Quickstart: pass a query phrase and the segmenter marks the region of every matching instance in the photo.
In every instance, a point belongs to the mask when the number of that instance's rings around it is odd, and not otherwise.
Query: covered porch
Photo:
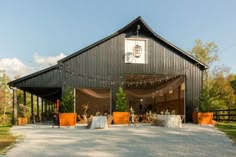
[[[12,89],[13,105],[13,111],[12,124],[16,126],[19,122],[18,118],[27,118],[28,123],[32,123],[50,120],[52,119],[52,116],[57,106],[58,101],[61,97],[62,90],[60,84],[60,77],[57,76],[60,74],[58,66],[54,66],[21,78],[8,83],[9,87]]]

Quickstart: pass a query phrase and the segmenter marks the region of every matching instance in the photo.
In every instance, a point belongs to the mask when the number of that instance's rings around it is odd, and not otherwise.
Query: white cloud
[[[16,77],[21,77],[31,73],[34,71],[33,69],[28,67],[17,58],[2,58],[4,59],[0,59],[0,70],[4,70],[8,76],[12,79],[14,79]]]
[[[34,61],[40,68],[44,68],[57,64],[57,61],[65,57],[65,54],[61,53],[59,55],[55,56],[41,56],[36,53],[34,55]]]
[[[66,56],[62,53],[58,54],[60,55],[54,56],[41,56],[37,54],[34,54],[33,59],[34,60],[33,63],[35,65],[28,66],[21,61],[17,58],[6,58],[0,59],[0,71],[5,71],[6,74],[13,80],[16,78],[22,77],[26,75],[30,74],[36,71],[41,70],[50,66],[57,64],[57,61],[65,57]]]

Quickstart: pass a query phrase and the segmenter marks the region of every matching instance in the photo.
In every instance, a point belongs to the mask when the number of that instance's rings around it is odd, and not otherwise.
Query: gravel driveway
[[[66,157],[79,157],[81,156],[88,157],[147,157],[168,156],[173,157],[175,156],[188,157],[194,156],[203,157],[232,157],[236,156],[236,145],[222,132],[211,126],[202,126],[191,124],[184,124],[182,128],[169,128],[150,126],[113,126],[108,129],[99,129],[93,130],[87,129],[83,126],[78,126],[75,128],[53,128],[48,125],[31,125],[11,128],[13,133],[23,135],[23,140],[17,143],[14,148],[10,149],[4,157],[51,157],[55,156]]]

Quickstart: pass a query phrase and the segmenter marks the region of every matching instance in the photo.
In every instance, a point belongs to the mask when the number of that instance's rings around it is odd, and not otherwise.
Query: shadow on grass
[[[236,145],[236,122],[232,123],[228,122],[230,123],[224,122],[219,122],[216,126],[218,129],[226,133],[229,137],[230,138],[235,142]]]
[[[0,127],[0,154],[6,154],[6,153],[9,149],[13,148],[16,142],[17,142],[17,138],[18,138],[17,136],[13,136],[10,132],[10,128],[12,127]]]

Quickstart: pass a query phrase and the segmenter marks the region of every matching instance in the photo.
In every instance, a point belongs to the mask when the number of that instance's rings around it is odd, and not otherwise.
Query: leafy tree
[[[236,93],[236,75],[232,75],[233,78],[232,79],[230,82],[231,86],[234,90],[235,95]]]
[[[195,45],[190,53],[199,60],[208,66],[210,68],[205,71],[203,79],[204,79],[204,86],[207,86],[203,88],[207,88],[209,91],[209,86],[208,82],[209,76],[209,70],[211,67],[212,63],[213,63],[218,60],[219,60],[218,53],[218,46],[213,42],[206,43],[204,44],[200,39],[196,39],[195,41]]]
[[[10,125],[11,121],[12,105],[11,96],[11,91],[7,84],[10,80],[10,78],[3,72],[4,73],[0,73],[0,125]]]
[[[210,67],[212,64],[213,63],[219,59],[218,54],[218,47],[214,42],[206,43],[204,44],[200,39],[196,39],[198,40],[195,40],[195,45],[190,53],[195,57],[205,64]]]
[[[199,110],[202,112],[208,112],[209,110],[210,102],[209,101],[209,97],[210,97],[207,89],[205,88],[204,87],[201,93],[200,99],[200,103]]]
[[[60,110],[60,112],[64,113],[73,112],[74,112],[74,92],[72,88],[71,87],[67,87],[65,90],[64,96],[63,97],[61,101]]]
[[[230,69],[226,67],[222,66],[220,67],[216,67],[213,72],[214,76],[214,88],[218,87],[219,99],[224,102],[224,107],[228,109],[233,108],[231,107],[235,106],[236,98],[236,94],[235,96],[234,90],[231,85],[231,80],[232,82],[233,77],[230,73]],[[214,106],[214,103],[213,104]]]
[[[200,39],[196,39],[198,40],[195,40],[195,45],[190,53],[199,60],[205,64],[209,67],[209,69],[212,64],[213,63],[219,59],[218,54],[218,47],[214,42],[206,43],[204,44]],[[200,111],[205,112],[209,110],[210,108],[210,100],[213,93],[211,93],[211,89],[212,81],[210,77],[209,76],[209,70],[207,70],[206,70],[203,76],[203,89],[201,93],[200,100],[200,105],[199,107]]]
[[[127,111],[127,105],[126,96],[125,92],[124,92],[122,87],[119,87],[117,92],[116,95],[116,111],[119,112],[123,112]]]
[[[230,74],[230,70],[229,68],[224,66],[219,66],[221,67],[216,67],[213,69],[212,78],[210,79],[209,88],[209,99],[210,109],[227,109],[234,108],[236,100],[236,96],[234,93],[234,91],[230,83],[233,78],[234,77]]]

